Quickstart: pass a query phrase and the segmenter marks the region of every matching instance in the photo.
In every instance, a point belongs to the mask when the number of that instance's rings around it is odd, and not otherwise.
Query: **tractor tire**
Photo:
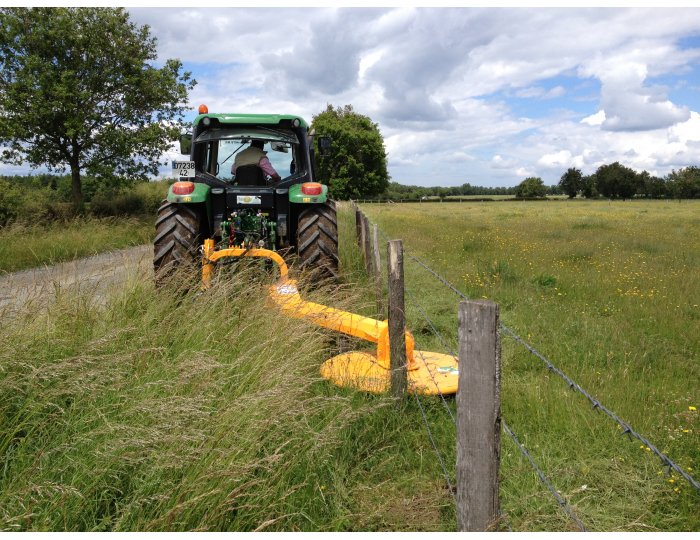
[[[156,224],[156,235],[154,241],[154,273],[156,288],[163,286],[177,269],[182,266],[190,265],[194,268],[198,258],[198,250],[200,242],[201,218],[199,208],[187,205],[172,203],[164,200],[158,210]]]
[[[329,202],[312,206],[302,211],[298,218],[297,237],[297,255],[302,269],[310,270],[320,278],[336,279],[338,275],[338,233],[335,203],[329,200]]]

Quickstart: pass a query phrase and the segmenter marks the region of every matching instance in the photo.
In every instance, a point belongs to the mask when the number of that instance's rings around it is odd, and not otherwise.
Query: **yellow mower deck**
[[[319,326],[369,341],[377,345],[376,353],[366,352],[349,352],[338,355],[326,361],[321,367],[321,375],[338,386],[351,387],[364,391],[379,393],[389,390],[390,369],[388,323],[304,300],[300,296],[296,281],[288,277],[287,265],[279,254],[270,250],[233,248],[215,250],[213,239],[207,239],[203,247],[202,278],[203,288],[209,288],[216,261],[228,257],[261,257],[274,261],[279,267],[280,277],[276,284],[271,286],[269,293],[272,300],[285,315],[295,318],[307,320]],[[452,356],[431,352],[414,350],[414,337],[406,330],[406,350],[409,391],[427,395],[452,394],[457,392],[458,372],[457,359]]]

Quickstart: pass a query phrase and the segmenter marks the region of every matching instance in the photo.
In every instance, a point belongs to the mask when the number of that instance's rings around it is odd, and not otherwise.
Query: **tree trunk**
[[[76,209],[82,210],[83,205],[82,190],[81,181],[80,166],[78,162],[71,161],[70,165],[71,169],[72,189],[72,198],[73,204]]]

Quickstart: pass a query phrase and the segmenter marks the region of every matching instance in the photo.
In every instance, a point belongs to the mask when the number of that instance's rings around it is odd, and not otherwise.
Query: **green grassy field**
[[[500,304],[501,320],[695,477],[700,472],[700,325],[700,202],[608,202],[564,201],[560,202],[364,205],[363,210],[391,238],[403,238],[405,250],[424,260],[469,297],[492,299]],[[699,494],[677,474],[668,476],[642,444],[622,437],[610,419],[593,411],[587,401],[546,369],[543,363],[509,338],[503,338],[502,412],[505,419],[591,530],[696,530],[700,529]],[[501,496],[503,508],[515,530],[562,530],[575,529],[505,435],[503,439]],[[406,262],[406,288],[456,349],[456,296],[407,257]],[[413,303],[407,298],[409,324],[421,349],[445,350]]]
[[[136,273],[106,299],[60,292],[46,310],[29,301],[22,309],[0,315],[0,530],[300,530],[305,531],[456,530],[453,501],[415,399],[396,406],[388,399],[335,388],[318,377],[319,363],[338,352],[339,341],[332,334],[277,315],[264,301],[267,278],[253,268],[240,270],[203,296],[153,290],[150,279]],[[698,214],[697,203],[451,203],[438,213],[439,205],[365,205],[365,210],[392,237],[403,237],[406,249],[424,259],[470,296],[491,298],[501,303],[502,319],[684,467],[698,471],[698,392]],[[698,495],[681,478],[667,477],[646,449],[620,436],[614,425],[545,370],[537,359],[504,338],[503,416],[590,530],[664,531],[699,530]],[[515,531],[576,530],[511,441],[503,435],[501,501],[507,522]],[[348,204],[339,206],[342,285],[308,292],[314,300],[369,315],[376,313],[374,298],[354,244],[354,217]],[[407,259],[407,288],[454,344],[457,298]],[[425,398],[420,402],[451,479],[454,475],[455,428],[440,399]],[[409,325],[421,350],[444,350],[426,322],[409,302]]]

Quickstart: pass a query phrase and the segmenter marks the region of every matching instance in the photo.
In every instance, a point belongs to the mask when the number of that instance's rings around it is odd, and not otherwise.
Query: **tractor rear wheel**
[[[299,216],[297,231],[297,253],[302,269],[317,270],[321,278],[338,278],[338,233],[335,203],[329,200],[325,203],[312,206],[303,210]]]
[[[156,288],[162,286],[177,268],[183,265],[194,265],[197,259],[199,245],[201,241],[201,213],[199,208],[191,205],[176,204],[164,200],[158,210],[156,224],[156,235],[154,241],[154,271]]]

